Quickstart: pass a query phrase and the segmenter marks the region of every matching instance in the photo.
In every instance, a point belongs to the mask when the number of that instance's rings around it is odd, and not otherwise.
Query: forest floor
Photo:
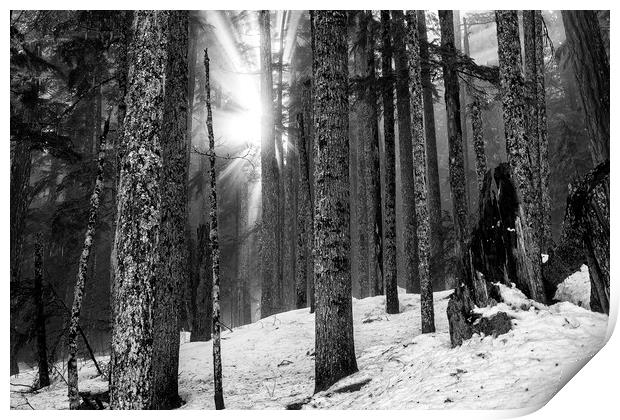
[[[522,409],[544,405],[604,344],[608,317],[585,309],[589,288],[586,266],[561,284],[557,297],[567,301],[547,306],[526,299],[520,291],[501,286],[501,292],[505,302],[480,311],[486,317],[503,310],[512,318],[513,330],[496,338],[476,335],[458,348],[450,348],[446,310],[450,291],[435,292],[434,296],[436,333],[420,335],[420,295],[399,293],[401,314],[385,315],[383,296],[353,300],[355,346],[359,371],[337,383],[328,390],[314,395],[314,316],[306,309],[278,314],[222,334],[223,380],[226,407],[234,409],[330,408],[347,409],[396,409],[427,408]],[[212,342],[182,343],[179,370],[179,393],[185,402],[183,409],[213,409]],[[66,385],[58,375],[51,386],[33,393],[23,393],[28,389],[14,384],[31,384],[36,371],[31,369],[11,378],[11,408],[42,409],[64,408],[68,406]],[[98,375],[90,362],[83,361],[80,371],[80,388],[94,391],[107,389],[107,381]]]

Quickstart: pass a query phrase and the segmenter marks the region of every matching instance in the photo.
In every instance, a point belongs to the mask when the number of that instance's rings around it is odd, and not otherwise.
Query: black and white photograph
[[[10,1],[10,119],[3,125],[10,130],[10,154],[5,146],[6,190],[10,189],[10,254],[4,266],[10,274],[10,337],[4,361],[10,365],[10,410],[514,410],[537,410],[551,400],[605,345],[616,321],[618,298],[610,290],[610,43],[611,10],[231,10],[96,10],[105,3],[82,4],[92,10],[36,10]],[[218,1],[191,5],[224,9],[232,6]],[[174,7],[173,2],[159,2],[151,7]],[[617,382],[618,364],[608,369]],[[402,5],[439,6],[428,1]],[[589,387],[617,386],[594,381]]]

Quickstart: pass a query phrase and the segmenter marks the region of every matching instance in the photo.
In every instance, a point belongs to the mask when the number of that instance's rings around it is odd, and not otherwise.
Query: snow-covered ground
[[[501,310],[513,318],[513,330],[496,338],[476,335],[458,348],[450,348],[446,311],[450,291],[434,293],[436,333],[420,335],[420,295],[400,293],[401,314],[387,316],[384,311],[385,298],[381,296],[353,301],[355,344],[359,372],[341,381],[328,390],[314,395],[314,316],[305,309],[278,314],[222,334],[223,380],[226,407],[235,409],[284,408],[289,404],[303,402],[303,408],[376,409],[434,408],[518,409],[540,406],[550,399],[576,371],[603,346],[608,316],[595,313],[569,302],[546,306],[528,300],[517,290],[501,286],[501,292],[506,302],[480,311],[487,317]],[[212,354],[211,342],[182,344],[179,371],[179,392],[186,403],[182,409],[213,409]],[[16,408],[64,408],[68,406],[66,384],[58,377],[53,385],[34,394],[17,392],[25,387],[11,386],[11,407]],[[107,381],[96,375],[92,365],[86,361],[80,369],[80,389],[106,389]],[[31,384],[36,371],[27,371],[11,379],[11,383]],[[353,392],[340,389],[350,384],[359,384]]]
[[[588,309],[590,309],[590,281],[588,268],[586,265],[582,265],[579,271],[571,275],[558,285],[557,290],[554,298],[559,301],[566,301],[571,302],[578,306]]]

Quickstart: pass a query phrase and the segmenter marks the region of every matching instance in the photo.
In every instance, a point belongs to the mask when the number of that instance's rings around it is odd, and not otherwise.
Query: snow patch
[[[591,286],[588,268],[586,265],[582,265],[580,270],[571,275],[558,285],[554,299],[560,301],[566,301],[582,307],[586,309],[590,309],[590,290]]]

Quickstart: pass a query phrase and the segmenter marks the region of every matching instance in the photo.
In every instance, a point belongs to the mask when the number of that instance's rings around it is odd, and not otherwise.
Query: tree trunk
[[[215,165],[215,141],[213,131],[210,91],[210,84],[209,59],[207,50],[205,48],[204,62],[206,78],[205,88],[206,96],[207,118],[206,122],[207,126],[209,145],[209,153],[210,205],[209,211],[210,231],[209,236],[211,247],[211,253],[213,284],[212,297],[213,301],[212,320],[213,343],[214,393],[214,397],[215,405],[217,410],[224,409],[222,377],[222,368],[220,334],[221,329],[220,322],[220,261],[219,238],[217,214],[217,179]]]
[[[38,370],[38,387],[42,388],[50,385],[48,360],[47,349],[46,327],[45,306],[43,298],[43,239],[41,233],[36,236],[34,267],[34,285],[33,292],[36,312],[35,317],[35,331],[37,352]]]
[[[382,88],[384,131],[385,155],[385,182],[384,205],[383,234],[383,267],[385,279],[386,313],[394,314],[399,312],[397,285],[396,237],[395,200],[396,196],[395,185],[395,147],[394,118],[394,88],[392,66],[392,49],[390,35],[390,11],[381,10],[382,39]]]
[[[610,158],[610,71],[609,64],[595,11],[587,10],[563,10],[562,14],[566,35],[567,45],[571,52],[571,62],[578,86],[585,116],[585,123],[590,139],[590,148],[593,162],[597,164]]]
[[[167,29],[168,33],[167,58],[165,73],[165,94],[163,106],[162,145],[163,176],[160,218],[159,253],[166,260],[161,260],[157,280],[153,318],[154,332],[154,344],[153,394],[152,409],[170,409],[178,407],[181,403],[178,392],[179,329],[179,315],[184,304],[182,298],[182,291],[189,278],[187,235],[188,213],[188,190],[187,117],[187,89],[189,11],[172,11],[168,18]]]
[[[426,164],[425,141],[423,127],[423,90],[421,80],[420,45],[417,27],[417,14],[413,11],[407,11],[407,26],[406,39],[408,47],[409,86],[411,101],[413,156],[414,160],[413,165],[415,169],[415,208],[417,223],[417,242],[419,259],[418,263],[420,280],[421,318],[422,333],[435,332],[434,318],[433,287],[429,269],[430,245],[430,223],[428,207],[428,197],[426,177],[427,172]]]
[[[365,38],[360,39],[359,48],[365,56],[365,66],[363,74],[363,81],[364,90],[359,92],[363,107],[360,111],[360,120],[359,133],[362,144],[364,169],[363,177],[366,188],[366,204],[368,252],[367,265],[369,294],[375,296],[383,294],[384,288],[382,229],[383,214],[381,200],[381,189],[378,120],[375,68],[374,49],[374,22],[371,11],[365,11],[363,17]]]
[[[414,152],[412,146],[412,118],[422,118],[421,109],[420,114],[416,114],[417,110],[412,110],[410,92],[410,68],[407,63],[408,59],[405,44],[406,37],[403,12],[395,9],[392,13],[392,33],[396,79],[397,112],[398,118],[399,146],[402,204],[403,230],[402,234],[405,257],[404,271],[405,279],[405,285],[407,293],[420,293],[420,282],[417,227],[416,214],[416,191],[414,186],[420,186],[414,179]],[[415,66],[419,68],[419,50],[416,48]],[[423,120],[413,122],[413,124],[419,123],[419,129],[422,130]],[[424,141],[424,132],[415,132]],[[413,103],[417,105],[417,98],[413,98]],[[427,166],[424,160],[422,168]],[[414,18],[413,24],[417,23]],[[424,180],[427,175],[423,174]]]
[[[455,54],[452,11],[439,11],[440,26],[441,30],[442,63],[445,91],[445,101],[447,116],[447,126],[449,150],[449,174],[451,193],[453,204],[453,216],[456,241],[456,254],[459,265],[456,275],[462,278],[458,282],[466,281],[468,271],[464,263],[469,241],[468,222],[468,209],[465,179],[464,159],[462,137],[458,77],[454,61]]]
[[[349,158],[348,137],[348,68],[346,13],[342,11],[317,11],[314,15],[315,43],[314,57],[316,61],[313,76],[315,84],[314,92],[315,158],[314,178],[316,199],[314,206],[315,283],[316,303],[315,327],[316,331],[315,392],[323,391],[340,379],[357,371],[354,347],[351,292],[349,217],[349,197],[348,162]]]
[[[153,391],[154,334],[153,313],[158,282],[160,261],[159,255],[163,183],[162,139],[164,90],[161,84],[165,74],[167,55],[166,45],[168,41],[167,27],[169,12],[161,11],[136,11],[134,25],[135,30],[130,49],[131,62],[128,75],[127,111],[124,121],[123,148],[118,198],[117,225],[115,241],[116,259],[114,314],[112,341],[110,396],[111,409],[143,409],[151,407]]]
[[[519,38],[518,18],[516,11],[496,11],[500,79],[503,107],[503,115],[507,154],[514,182],[516,186],[517,198],[520,204],[518,217],[515,222],[515,228],[517,232],[519,255],[519,262],[517,266],[519,278],[528,279],[528,286],[523,292],[530,298],[545,303],[544,289],[542,284],[540,247],[534,232],[538,215],[537,201],[538,196],[529,155],[529,151],[525,125],[525,110],[524,83],[521,68],[521,52]]]
[[[307,306],[307,291],[309,263],[312,259],[310,243],[312,239],[312,223],[313,219],[311,206],[308,155],[306,147],[306,131],[304,125],[304,117],[301,112],[297,117],[298,130],[297,143],[298,154],[300,173],[298,210],[297,213],[297,246],[296,250],[297,254],[296,273],[296,308],[300,309]]]
[[[472,129],[473,145],[476,158],[476,164],[477,184],[479,196],[484,182],[484,178],[487,170],[487,163],[483,133],[482,118],[482,113],[480,101],[476,96],[473,96],[469,108],[471,117]]]
[[[357,236],[356,244],[358,249],[357,264],[357,275],[360,288],[360,297],[364,298],[370,295],[369,276],[369,249],[368,226],[367,197],[367,186],[365,176],[367,164],[364,153],[364,144],[369,141],[367,137],[371,134],[366,129],[366,125],[363,120],[367,117],[367,101],[365,97],[366,88],[366,76],[368,61],[366,44],[367,40],[367,28],[366,15],[364,11],[355,11],[355,24],[352,33],[353,39],[349,41],[354,45],[352,49],[353,60],[352,77],[355,84],[352,94],[351,114],[354,118],[350,127],[351,131],[351,150],[353,157],[358,161],[352,179],[357,179],[356,200],[351,200],[355,205],[357,220],[352,222],[352,237]]]
[[[78,270],[74,293],[73,302],[67,335],[68,349],[67,375],[68,391],[70,410],[78,409],[80,405],[80,400],[78,384],[77,355],[77,337],[80,319],[80,315],[83,299],[85,281],[87,273],[90,255],[94,239],[100,203],[100,198],[104,185],[104,171],[106,139],[109,128],[109,116],[99,139],[99,144],[97,172],[94,188],[90,198],[90,205],[88,223],[85,235],[84,242],[78,266]]]
[[[420,74],[423,91],[424,119],[424,124],[426,143],[428,198],[428,203],[430,226],[430,272],[434,274],[433,262],[440,252],[441,246],[440,234],[441,226],[441,204],[440,187],[438,166],[434,109],[433,104],[433,87],[431,79],[431,71],[429,58],[427,30],[424,10],[417,10],[417,27],[420,44],[420,50],[421,70]]]
[[[262,121],[261,142],[262,233],[261,258],[262,262],[261,277],[261,319],[277,312],[279,279],[278,275],[280,268],[278,264],[279,239],[278,220],[279,209],[278,202],[279,169],[275,151],[274,116],[273,111],[273,90],[271,52],[270,19],[269,11],[262,10],[259,12],[260,36]]]

